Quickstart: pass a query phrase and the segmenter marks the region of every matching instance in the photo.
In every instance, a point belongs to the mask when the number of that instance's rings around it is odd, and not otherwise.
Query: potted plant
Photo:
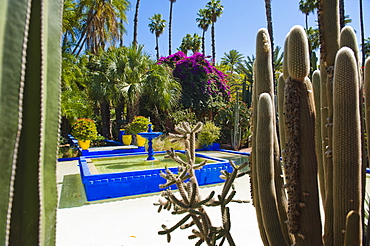
[[[143,116],[136,116],[130,124],[126,127],[126,131],[130,132],[128,133],[136,134],[137,143],[138,146],[144,146],[146,141],[147,140],[136,133],[145,132],[149,131],[148,130],[148,126],[150,123],[149,119]]]
[[[98,134],[95,122],[91,119],[81,118],[74,122],[72,126],[72,134],[78,141],[79,146],[83,149],[85,150],[89,148],[91,140],[95,140],[97,138]]]
[[[199,134],[198,135],[198,139],[199,143],[203,148],[208,149],[212,146],[213,146],[215,141],[219,139],[220,135],[221,128],[216,126],[212,121],[207,121],[203,126],[203,127]]]

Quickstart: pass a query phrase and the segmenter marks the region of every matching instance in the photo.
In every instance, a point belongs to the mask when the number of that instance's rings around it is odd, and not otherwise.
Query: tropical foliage
[[[180,51],[167,57],[163,57],[158,61],[162,64],[166,64],[173,69],[173,75],[180,81],[182,88],[182,93],[181,102],[184,108],[190,108],[197,112],[199,112],[204,115],[213,111],[217,111],[220,107],[225,106],[230,99],[229,87],[226,82],[226,75],[217,69],[208,62],[203,54],[197,53],[189,57]]]

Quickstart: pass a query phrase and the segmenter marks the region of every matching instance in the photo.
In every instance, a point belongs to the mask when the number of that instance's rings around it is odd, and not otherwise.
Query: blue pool
[[[88,201],[100,200],[149,193],[158,192],[162,190],[158,185],[165,183],[165,179],[161,178],[159,173],[164,172],[164,168],[146,170],[110,173],[99,173],[91,160],[92,159],[97,157],[91,155],[87,157],[83,156],[79,157],[79,166],[82,180]],[[222,170],[232,171],[232,168],[229,162],[229,159],[234,161],[234,163],[238,165],[248,161],[248,157],[249,153],[223,150],[217,151],[198,151],[196,156],[211,160],[215,163],[207,164],[201,169],[196,171],[197,178],[200,185],[205,185],[221,183],[224,181],[219,177]],[[146,155],[142,153],[131,153],[129,154],[122,154],[121,157],[124,158],[128,155],[143,155],[143,159]],[[177,167],[169,168],[172,172],[177,173]],[[112,157],[110,156],[98,156],[102,159]],[[176,186],[172,186],[171,189],[176,189]],[[155,152],[159,154],[164,152]]]

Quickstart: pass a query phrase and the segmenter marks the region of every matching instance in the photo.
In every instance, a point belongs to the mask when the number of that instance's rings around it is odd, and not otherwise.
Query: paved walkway
[[[133,246],[142,246],[146,245],[157,246],[189,246],[194,245],[196,241],[191,241],[187,239],[191,229],[183,230],[178,229],[171,233],[172,238],[171,243],[167,243],[166,236],[157,235],[163,223],[169,227],[175,224],[183,217],[179,215],[172,215],[167,210],[157,214],[158,207],[153,205],[160,196],[158,192],[149,195],[107,200],[99,202],[87,202],[81,182],[76,161],[57,163],[57,176],[59,199],[59,207],[57,213],[57,246]],[[232,227],[231,232],[237,245],[252,245],[256,246],[263,245],[260,239],[254,207],[249,203],[231,203],[230,207]],[[236,180],[235,184],[237,192],[235,199],[250,200],[249,177],[247,175]],[[212,221],[215,226],[221,225],[221,215],[218,207],[212,208],[206,207]],[[220,195],[222,185],[201,188],[201,194],[204,198],[213,190]]]

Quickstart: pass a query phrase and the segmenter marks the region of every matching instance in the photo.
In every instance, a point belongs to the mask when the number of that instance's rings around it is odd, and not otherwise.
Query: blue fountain
[[[148,139],[148,158],[145,160],[151,161],[156,160],[154,157],[154,151],[152,146],[153,144],[152,140],[157,137],[161,135],[163,133],[161,132],[153,132],[152,128],[152,124],[148,124],[148,132],[137,133],[139,135],[147,139]]]

